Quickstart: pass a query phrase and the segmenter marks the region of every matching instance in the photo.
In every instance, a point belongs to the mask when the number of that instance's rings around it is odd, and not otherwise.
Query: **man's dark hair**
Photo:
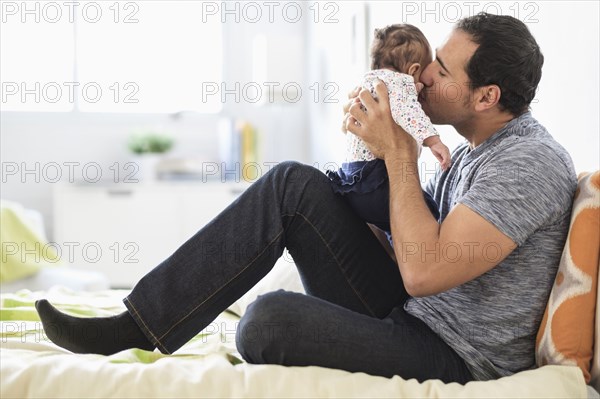
[[[456,28],[469,34],[478,47],[466,66],[466,70],[472,89],[492,84],[499,85],[501,92],[500,105],[516,117],[527,111],[530,103],[534,99],[537,87],[541,77],[544,58],[536,41],[525,24],[514,17],[489,14],[483,12],[474,16],[465,18],[458,22]]]
[[[406,73],[411,64],[415,63],[419,63],[423,69],[432,61],[431,48],[424,34],[415,26],[408,24],[393,24],[380,29],[375,29],[373,42],[371,48],[371,69],[375,69],[390,68],[398,72]]]

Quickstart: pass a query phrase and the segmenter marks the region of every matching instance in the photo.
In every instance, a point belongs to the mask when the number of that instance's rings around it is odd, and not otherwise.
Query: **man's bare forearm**
[[[424,200],[419,178],[416,157],[408,151],[386,156],[386,167],[389,175],[390,193],[390,220],[395,253],[401,273],[406,285],[410,286],[416,284],[426,272],[427,266],[421,254],[421,248],[435,248],[439,238],[440,227],[429,210]],[[408,247],[412,251],[407,251]]]

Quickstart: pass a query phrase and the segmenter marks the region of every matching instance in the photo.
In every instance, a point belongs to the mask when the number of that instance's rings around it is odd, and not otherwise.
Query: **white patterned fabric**
[[[392,116],[395,122],[415,138],[419,146],[419,155],[421,150],[423,141],[430,136],[438,135],[429,118],[422,109],[418,99],[418,95],[413,76],[386,69],[370,70],[364,77],[362,87],[369,90],[375,98],[374,82],[378,79],[384,82],[387,86]],[[363,161],[375,160],[375,156],[368,149],[363,141],[357,136],[348,132],[346,139],[347,141],[346,162]]]

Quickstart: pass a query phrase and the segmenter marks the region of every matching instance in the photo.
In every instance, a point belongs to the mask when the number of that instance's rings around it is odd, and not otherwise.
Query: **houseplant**
[[[132,135],[129,140],[128,145],[129,150],[135,155],[134,163],[139,167],[135,177],[142,181],[151,181],[156,179],[157,173],[156,167],[163,157],[165,153],[169,151],[173,145],[173,139],[169,136],[163,133],[153,132],[148,132],[144,133],[137,133]]]

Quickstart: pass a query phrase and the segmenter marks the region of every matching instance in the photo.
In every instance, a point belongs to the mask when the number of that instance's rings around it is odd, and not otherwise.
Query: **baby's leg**
[[[346,199],[358,216],[366,222],[375,225],[381,230],[389,232],[391,229],[390,225],[389,204],[389,184],[386,182],[374,190],[369,192],[351,192],[346,195]]]
[[[384,161],[378,159],[368,163],[363,170],[360,181],[356,183],[355,189],[344,194],[346,199],[357,214],[365,221],[376,226],[382,230],[387,232],[391,232],[389,208],[389,200],[390,196],[389,187],[389,181]],[[427,206],[436,220],[439,220],[439,213],[438,206],[434,199],[427,193],[423,191],[424,200]]]

